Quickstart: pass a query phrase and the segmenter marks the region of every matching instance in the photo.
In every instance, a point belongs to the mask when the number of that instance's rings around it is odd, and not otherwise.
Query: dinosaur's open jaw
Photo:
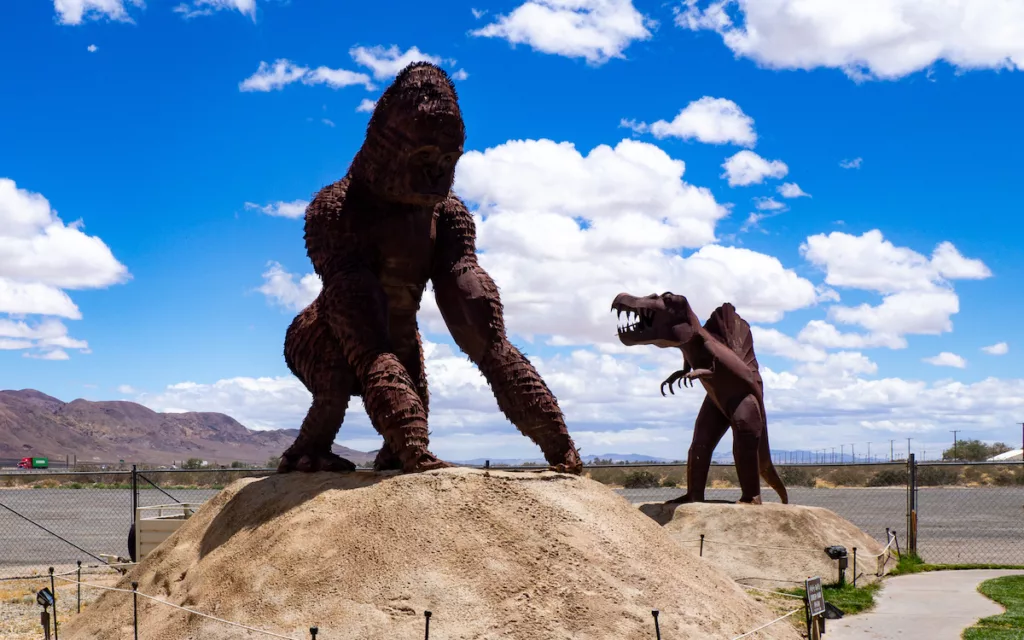
[[[671,328],[673,321],[662,297],[655,294],[643,297],[637,297],[624,293],[617,295],[610,308],[617,314],[618,322],[617,335],[621,343],[627,346],[648,345],[667,347],[679,346],[679,342],[672,335]]]

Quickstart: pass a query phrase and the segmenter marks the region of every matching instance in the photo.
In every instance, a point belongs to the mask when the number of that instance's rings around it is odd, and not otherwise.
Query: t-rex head
[[[369,122],[365,140],[351,167],[353,178],[359,180],[378,196],[386,201],[425,205],[433,205],[447,197],[453,184],[456,162],[462,154],[465,140],[465,130],[453,83],[445,71],[430,62],[415,62],[404,68],[379,99]]]
[[[623,312],[627,317],[626,324],[618,328],[618,337],[625,346],[654,345],[662,348],[673,347],[681,347],[691,340],[700,326],[699,320],[684,296],[667,292],[660,295],[656,294],[640,297],[624,293],[617,295],[611,305],[611,310],[617,312],[620,319]]]

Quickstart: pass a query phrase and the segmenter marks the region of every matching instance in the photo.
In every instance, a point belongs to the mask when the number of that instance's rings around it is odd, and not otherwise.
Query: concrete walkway
[[[886,640],[898,638],[902,640],[960,640],[962,631],[982,618],[1003,613],[1004,608],[977,592],[977,585],[992,578],[1010,575],[1024,575],[1024,571],[992,570],[964,570],[931,572],[888,578],[883,582],[883,588],[876,596],[876,607],[871,611],[837,620],[828,620],[824,638],[831,640]]]

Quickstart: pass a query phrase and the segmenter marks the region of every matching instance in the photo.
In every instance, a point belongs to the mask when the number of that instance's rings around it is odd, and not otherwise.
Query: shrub
[[[920,466],[917,472],[917,484],[920,486],[939,486],[956,484],[959,478],[959,475],[956,470],[952,469],[935,466]]]
[[[885,469],[874,474],[867,482],[867,486],[872,487],[881,487],[905,485],[907,482],[907,472],[896,469]]]
[[[800,467],[790,466],[781,466],[776,468],[784,485],[788,487],[815,487],[815,478],[813,474],[806,469]]]
[[[631,489],[638,489],[655,488],[659,486],[660,482],[660,478],[652,472],[647,470],[637,470],[626,474],[623,480],[623,487]]]

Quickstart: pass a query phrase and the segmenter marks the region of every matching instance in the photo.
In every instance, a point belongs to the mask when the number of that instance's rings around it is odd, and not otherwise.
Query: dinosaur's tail
[[[788,503],[788,493],[771,459],[770,449],[767,430],[766,422],[760,441],[760,445],[758,454],[760,475],[767,483],[778,495],[783,505]]]

